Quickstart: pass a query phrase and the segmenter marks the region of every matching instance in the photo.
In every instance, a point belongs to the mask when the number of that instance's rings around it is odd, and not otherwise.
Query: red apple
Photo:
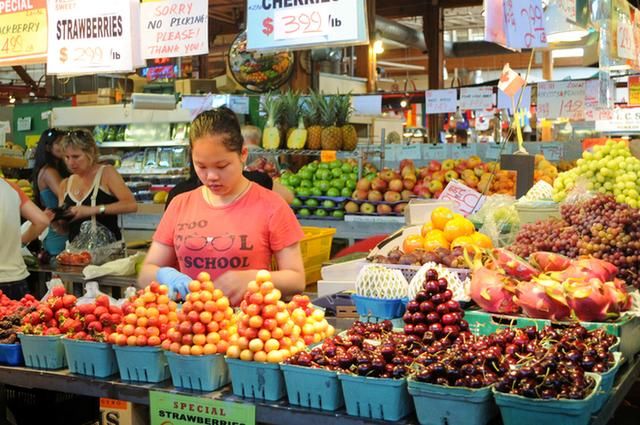
[[[379,172],[379,177],[385,181],[385,182],[389,182],[396,177],[396,173],[393,170],[386,168]],[[373,188],[373,184],[372,182],[372,186]]]
[[[368,196],[368,192],[367,191],[359,190],[355,190],[352,195],[352,198],[358,200],[366,200]]]
[[[448,159],[442,162],[441,170],[445,170],[446,171],[454,169],[455,165],[456,165],[454,160],[452,159]]]
[[[432,173],[431,180],[437,180],[444,183],[445,179],[445,175],[446,171],[442,170]]]
[[[433,172],[441,170],[442,165],[439,161],[433,160],[431,160],[428,165],[428,170]]]
[[[369,190],[371,186],[371,182],[369,179],[365,178],[360,178],[356,184],[356,189],[359,190],[363,191],[367,191]]]
[[[398,214],[404,214],[405,208],[406,210],[407,204],[405,203],[401,203],[396,205],[395,204],[393,211]]]
[[[450,170],[445,173],[445,180],[446,182],[450,182],[452,180],[457,179],[459,178],[459,174],[455,171],[454,170]]]
[[[388,186],[388,190],[391,191],[400,192],[404,189],[403,181],[399,179],[394,179],[389,182]]]
[[[429,190],[432,194],[443,190],[444,186],[442,182],[438,180],[433,180],[429,183],[428,188]]]
[[[377,213],[383,215],[390,214],[392,211],[392,209],[390,205],[384,204],[379,204],[378,206],[377,204],[376,211]]]
[[[416,184],[416,180],[415,179],[411,179],[405,178],[402,183],[405,190],[411,190],[414,188]]]
[[[381,177],[375,177],[371,182],[371,189],[375,191],[383,192],[387,190],[388,185],[388,181],[384,179]]]
[[[383,197],[382,193],[380,191],[376,190],[373,190],[368,193],[367,200],[371,201],[372,202],[377,202],[382,201]]]
[[[386,202],[390,202],[392,203],[397,202],[401,200],[401,195],[399,192],[390,190],[391,191],[387,191],[384,195],[384,199]]]
[[[413,192],[410,190],[406,189],[401,192],[401,196],[402,200],[408,200],[413,196]],[[415,189],[415,186],[414,187]]]

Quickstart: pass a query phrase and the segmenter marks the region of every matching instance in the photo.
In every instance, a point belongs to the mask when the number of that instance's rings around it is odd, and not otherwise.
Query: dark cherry
[[[428,299],[428,295],[427,292],[423,291],[418,291],[415,297],[415,301],[418,303],[420,303],[425,301]]]
[[[438,313],[432,312],[430,313],[428,313],[426,317],[426,321],[431,324],[440,322],[440,316]]]
[[[419,309],[422,313],[427,314],[435,311],[435,306],[432,302],[427,300],[420,303],[419,308]]]
[[[434,269],[430,269],[425,272],[425,280],[428,281],[436,281],[438,278],[438,272]]]
[[[437,282],[438,284],[438,288],[441,293],[448,289],[448,281],[444,278],[439,278]]]
[[[417,312],[419,309],[419,304],[416,300],[412,300],[407,303],[407,307],[406,308],[408,312],[413,313]]]

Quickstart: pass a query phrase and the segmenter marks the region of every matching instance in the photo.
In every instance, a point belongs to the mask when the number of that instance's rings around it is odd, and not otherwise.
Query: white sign
[[[142,3],[140,7],[141,48],[142,58],[147,59],[188,56],[208,54],[209,50],[208,41],[208,0],[165,0]]]
[[[493,92],[493,87],[466,87],[460,89],[460,97],[459,106],[461,110],[480,110],[489,109],[493,107],[495,103],[495,95]]]
[[[555,0],[556,5],[565,16],[567,20],[572,22],[576,22],[577,17],[576,8],[576,0]],[[553,3],[554,1],[549,2]]]
[[[25,117],[22,117],[17,119],[17,131],[27,131],[31,130],[32,118],[29,116]]]
[[[426,98],[425,109],[427,114],[434,114],[455,112],[457,108],[457,89],[443,89],[441,90],[428,90],[426,93]]]
[[[588,121],[609,120],[613,118],[613,109],[604,108],[600,106],[600,79],[594,79],[585,81],[585,120]]]
[[[507,46],[515,49],[547,47],[547,41],[544,21],[544,17],[541,0],[503,0],[504,14]]]
[[[477,151],[477,144],[460,145],[462,144],[456,144],[452,146],[451,159],[466,159],[473,155],[476,155]]]
[[[612,118],[607,120],[596,121],[595,127],[596,131],[611,132],[622,132],[633,131],[635,132],[640,131],[640,108],[622,108],[612,110]]]
[[[627,19],[622,17],[617,20],[617,35],[616,39],[617,51],[617,56],[621,58],[633,60],[637,60],[635,42],[632,25]]]
[[[229,101],[229,108],[237,114],[249,114],[249,97],[245,96],[237,96],[231,95]]]
[[[401,154],[403,159],[409,159],[420,160],[422,155],[421,154],[421,144],[409,144],[411,145],[406,145],[402,146],[402,150]]]
[[[443,200],[450,200],[454,202],[457,210],[465,216],[467,216],[476,212],[481,208],[487,198],[475,190],[455,180],[451,180],[447,185],[438,199]]]
[[[137,16],[135,9],[139,8],[139,3],[128,0],[90,1],[76,1],[70,4],[69,0],[47,0],[49,17],[47,74],[79,74],[109,72],[127,72],[134,69],[134,58],[133,49],[138,50],[138,39],[132,31],[132,16]]]
[[[434,160],[441,161],[447,159],[449,156],[448,149],[448,145],[442,144],[436,145],[430,145],[426,146],[426,159],[430,160]]]
[[[307,48],[319,45],[324,46],[364,44],[368,43],[368,29],[366,19],[366,0],[327,0],[315,2],[286,0],[247,0],[247,50],[273,50],[296,47],[301,48]]]
[[[382,112],[382,95],[355,95],[350,97],[354,115],[374,115],[379,116]]]
[[[538,83],[537,118],[567,118],[573,120],[584,120],[585,81],[557,81],[555,82],[546,82]]]
[[[520,98],[523,89],[519,89],[516,93],[513,98],[513,99],[500,90],[498,90],[498,109],[507,109],[512,112],[513,106],[515,103],[516,107]],[[531,102],[531,86],[525,86],[519,106],[519,109],[529,110]]]

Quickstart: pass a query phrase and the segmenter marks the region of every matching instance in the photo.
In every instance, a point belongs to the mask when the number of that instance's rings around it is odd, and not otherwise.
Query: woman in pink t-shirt
[[[249,281],[254,280],[257,270],[270,268],[271,259],[274,255],[279,269],[271,274],[274,284],[285,296],[300,292],[305,288],[304,267],[299,244],[304,234],[292,210],[279,195],[249,181],[242,175],[243,165],[248,155],[236,116],[230,109],[225,107],[201,113],[193,122],[190,131],[192,159],[197,175],[204,186],[177,196],[166,210],[154,235],[152,243],[137,281],[143,286],[154,280],[169,286],[173,297],[184,296],[188,291],[188,283],[204,270],[210,274],[217,288],[221,289],[234,305],[240,304]]]

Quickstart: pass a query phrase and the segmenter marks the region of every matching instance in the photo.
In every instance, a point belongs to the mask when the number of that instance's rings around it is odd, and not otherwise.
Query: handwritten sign
[[[563,144],[558,142],[545,142],[540,144],[540,150],[546,159],[550,161],[560,161],[563,157]]]
[[[308,48],[318,45],[363,44],[368,43],[368,28],[366,24],[366,9],[365,0],[338,0],[318,2],[305,2],[303,6],[298,6],[304,2],[283,1],[276,2],[257,0],[247,0],[247,50],[272,50],[296,47]]]
[[[505,30],[505,24],[503,0],[484,0],[484,6],[485,10],[484,17],[484,39],[487,41],[499,44],[506,47],[507,42]]]
[[[473,189],[455,180],[451,180],[448,184],[438,199],[443,200],[449,200],[454,202],[457,210],[465,216],[467,216],[476,212],[481,208],[487,198]]]
[[[106,72],[120,72],[131,71],[135,65],[133,50],[137,50],[138,37],[134,37],[132,16],[138,16],[139,3],[128,0],[94,1],[88,2],[74,2],[70,9],[68,0],[46,0],[49,15],[48,40],[47,74],[80,74]]]
[[[457,89],[444,89],[442,90],[428,90],[426,93],[426,102],[425,109],[427,114],[434,114],[455,112],[457,109]]]
[[[411,145],[406,145],[402,146],[401,154],[403,159],[409,159],[420,160],[422,155],[421,154],[421,144],[409,144]]]
[[[208,397],[184,395],[158,391],[149,391],[150,415],[151,425],[180,425],[218,423],[255,425],[255,405],[246,403],[238,403],[215,400]]]
[[[426,146],[426,159],[430,160],[434,160],[441,161],[447,159],[449,156],[448,149],[448,145],[440,144],[438,145],[430,145]]]
[[[495,103],[495,95],[492,87],[466,87],[460,89],[460,97],[459,106],[461,110],[482,110],[492,108]]]
[[[0,66],[22,65],[46,62],[47,52],[47,19],[46,0],[31,0],[29,1],[3,2],[3,6],[0,10],[0,27],[2,31],[0,35]]]
[[[498,90],[498,109],[507,109],[512,112],[514,102],[517,106],[518,101],[522,93],[522,97],[518,108],[522,109],[529,110],[531,102],[531,86],[527,86],[522,89],[518,90],[514,96],[513,99],[500,90]]]
[[[590,121],[607,120],[613,118],[613,110],[600,106],[600,98],[601,82],[597,79],[592,80],[587,80],[585,83],[585,120]]]
[[[640,105],[640,76],[628,76],[629,105]]]
[[[476,154],[476,144],[470,144],[465,146],[460,144],[456,144],[452,146],[451,157],[454,159],[465,159],[471,156]]]
[[[584,120],[585,81],[557,81],[555,82],[546,82],[538,83],[538,91],[537,114],[538,118],[557,118],[561,117],[573,120]]]
[[[555,0],[556,5],[565,16],[567,20],[572,22],[576,22],[577,17],[576,4],[576,0]]]
[[[620,17],[617,21],[616,41],[617,51],[617,56],[621,58],[635,60],[637,59],[637,55],[635,45],[635,38],[632,25],[626,18]]]
[[[503,3],[507,46],[515,49],[547,47],[547,42],[544,21],[544,17],[541,0],[503,0]]]
[[[165,0],[142,3],[140,13],[141,43],[141,51],[143,59],[189,56],[207,54],[209,50],[208,41],[208,5],[207,0]]]
[[[337,158],[337,152],[334,150],[322,150],[320,154],[320,158],[321,162],[332,162],[336,160]]]

